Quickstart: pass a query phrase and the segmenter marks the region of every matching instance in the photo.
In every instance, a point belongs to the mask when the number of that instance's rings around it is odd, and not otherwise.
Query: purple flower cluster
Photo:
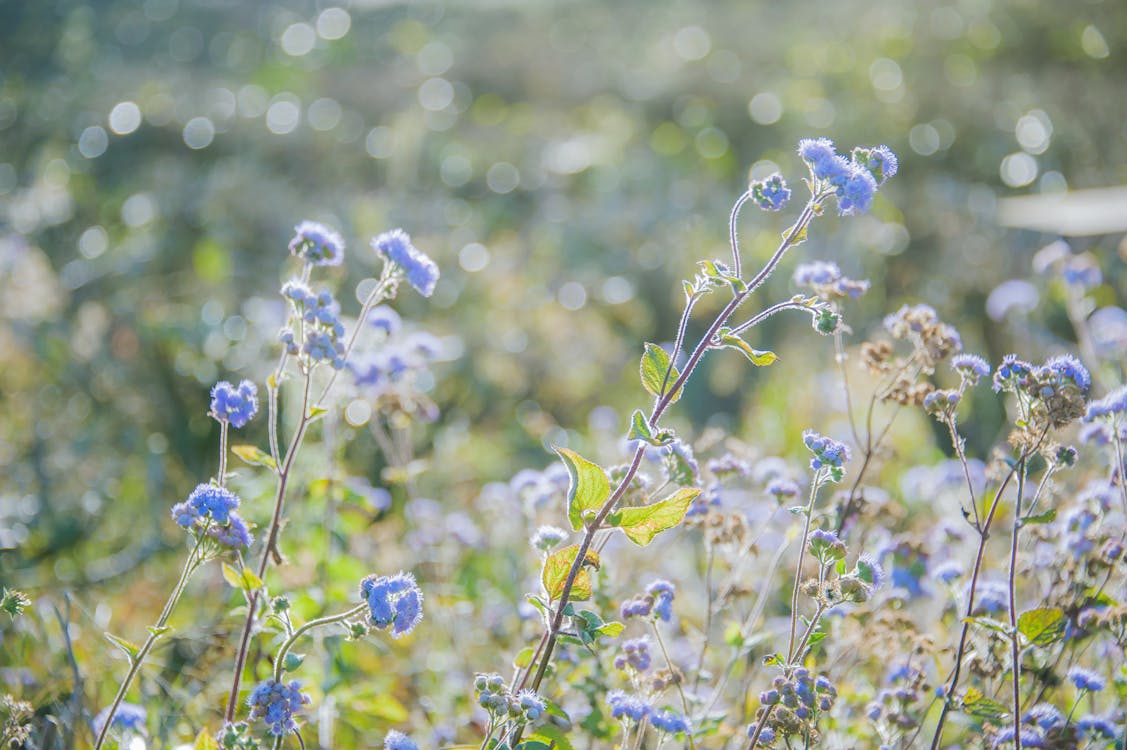
[[[344,242],[340,235],[331,229],[319,223],[310,221],[304,221],[295,227],[295,235],[289,245],[290,253],[313,265],[320,266],[334,266],[339,265],[343,262]]]
[[[371,241],[371,246],[378,255],[396,266],[404,275],[409,283],[425,298],[432,295],[439,276],[438,266],[427,256],[412,245],[409,235],[401,229],[395,229],[378,236]]]
[[[951,368],[960,375],[968,385],[974,385],[978,383],[979,379],[990,375],[991,369],[989,364],[980,356],[969,353],[961,353],[952,357]]]
[[[653,711],[650,717],[650,722],[656,730],[670,734],[687,733],[691,731],[691,723],[686,716],[678,712],[667,709]]]
[[[310,697],[302,692],[300,683],[295,680],[287,684],[271,678],[257,685],[248,698],[247,703],[251,710],[251,719],[262,719],[267,725],[270,735],[281,736],[296,730],[297,726],[295,715],[311,702]]]
[[[871,208],[873,198],[879,186],[897,172],[897,159],[887,147],[881,146],[871,149],[854,149],[852,161],[838,154],[832,141],[825,138],[800,140],[797,152],[807,164],[816,183],[832,188],[842,215],[865,213]]]
[[[253,540],[248,525],[236,511],[240,503],[239,498],[227,489],[213,484],[205,483],[197,486],[185,501],[175,504],[171,509],[171,515],[177,524],[187,529],[197,530],[207,528],[207,534],[223,546],[234,549],[248,548]]]
[[[292,327],[284,327],[279,335],[279,339],[291,355],[303,353],[314,362],[329,362],[335,370],[344,366],[345,347],[343,341],[345,330],[339,318],[340,306],[329,291],[325,290],[315,293],[300,280],[292,279],[281,288],[281,294],[290,301],[296,314],[303,320],[304,340],[299,347]]]
[[[868,280],[854,280],[844,276],[839,266],[835,263],[824,261],[816,261],[799,265],[794,272],[793,279],[798,286],[809,286],[821,297],[857,298],[867,292],[871,285]]]
[[[369,606],[370,622],[380,629],[391,628],[392,637],[396,638],[411,632],[423,618],[422,608],[423,594],[412,574],[401,572],[394,576],[368,576],[361,582],[361,594]]]
[[[672,617],[672,604],[675,593],[675,586],[671,582],[661,579],[656,579],[648,586],[645,595],[637,595],[624,602],[621,607],[621,615],[624,619],[634,617],[649,617],[654,614],[663,621],[668,622]]]
[[[242,380],[237,387],[226,381],[217,382],[211,392],[210,414],[219,422],[227,422],[235,428],[242,428],[254,417],[258,409],[257,388],[251,380]]]
[[[611,711],[611,716],[616,719],[627,719],[639,722],[652,712],[652,705],[639,696],[628,694],[621,690],[612,690],[607,693],[606,702]]]
[[[761,209],[771,211],[779,211],[784,207],[791,197],[791,192],[780,174],[776,172],[765,179],[753,182],[750,187],[750,191],[752,198]]]
[[[1127,413],[1127,386],[1122,386],[1101,399],[1090,402],[1084,417],[1084,422],[1091,422],[1098,418],[1107,417],[1113,417]]]
[[[123,730],[140,732],[144,731],[147,718],[146,710],[141,706],[127,702],[121,702],[117,708],[110,726]],[[110,708],[108,705],[93,718],[93,729],[96,734],[100,733],[109,715]]]
[[[392,730],[387,733],[384,742],[384,750],[419,750],[418,745],[405,734],[396,730]]]
[[[1106,686],[1106,681],[1103,676],[1091,670],[1078,666],[1074,666],[1068,670],[1068,678],[1078,690],[1097,692],[1102,691]]]
[[[803,434],[804,445],[814,454],[809,466],[816,472],[826,466],[835,481],[840,481],[843,474],[843,464],[850,459],[850,452],[847,446],[843,443],[810,430],[805,430]]]
[[[615,669],[624,670],[630,668],[637,672],[643,672],[649,669],[651,665],[651,656],[649,648],[649,640],[645,637],[623,641],[622,653],[615,657],[614,662]]]

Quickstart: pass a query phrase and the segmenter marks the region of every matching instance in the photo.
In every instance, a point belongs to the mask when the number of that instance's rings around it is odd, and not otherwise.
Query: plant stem
[[[280,647],[275,659],[274,672],[275,681],[281,681],[286,656],[298,639],[305,633],[315,628],[343,621],[360,613],[368,606],[365,602],[351,609],[339,614],[326,616],[309,621],[293,631]]]
[[[797,565],[791,603],[790,633],[787,651],[789,655],[794,653],[795,640],[797,628],[799,595],[801,584],[802,569],[812,520],[813,510],[821,480],[821,472],[818,472],[812,480],[808,503],[805,512],[805,522],[799,550],[799,557]]]
[[[1022,498],[1025,484],[1026,462],[1024,458],[1019,463],[1020,468],[1017,474],[1017,493],[1012,531],[1008,577],[1008,607],[1010,626],[1011,652],[1012,660],[1013,714],[1015,732],[1014,741],[1016,750],[1021,750],[1021,709],[1020,690],[1021,668],[1020,651],[1017,627],[1016,600],[1016,572],[1017,552],[1021,522]]]

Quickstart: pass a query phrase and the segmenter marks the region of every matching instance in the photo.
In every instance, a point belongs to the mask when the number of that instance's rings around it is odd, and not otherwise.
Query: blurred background
[[[73,646],[87,664],[120,668],[100,630],[136,635],[155,615],[183,554],[166,509],[213,472],[218,429],[206,415],[208,390],[217,379],[264,378],[274,357],[279,285],[292,270],[285,248],[297,221],[313,218],[338,228],[347,239],[346,264],[330,277],[348,313],[356,311],[356,284],[379,271],[366,241],[377,232],[401,225],[443,270],[433,299],[402,292],[395,308],[443,341],[444,356],[424,385],[442,412],[438,421],[412,428],[418,464],[409,483],[393,485],[394,516],[409,497],[432,497],[472,519],[481,488],[550,463],[547,444],[587,445],[592,432],[621,430],[644,398],[635,374],[642,341],[669,342],[697,258],[727,258],[727,213],[750,179],[780,169],[803,199],[797,139],[825,135],[841,148],[884,142],[900,156],[900,170],[865,217],[824,217],[759,295],[766,302],[796,293],[789,276],[797,260],[833,259],[851,276],[873,280],[873,291],[845,309],[855,345],[902,303],[928,302],[961,331],[966,347],[995,361],[1011,350],[1033,359],[1075,347],[1065,292],[1033,269],[1034,252],[1065,234],[1074,252],[1093,251],[1105,275],[1094,293],[1101,356],[1122,360],[1127,334],[1122,308],[1127,201],[1122,192],[1077,193],[1127,184],[1127,5],[1114,1],[992,0],[768,3],[764,2],[302,2],[230,3],[211,0],[48,1],[0,3],[0,580],[42,600],[43,653],[0,641],[0,667],[42,705],[65,700],[74,687],[47,678],[70,668],[52,609],[70,592]],[[752,345],[779,352],[781,364],[753,372],[735,352],[711,357],[673,417],[688,437],[716,425],[774,451],[792,451],[802,428],[830,423],[832,346],[802,318],[779,318],[760,329]],[[769,257],[796,207],[779,215],[746,210],[740,231],[748,267]],[[383,484],[388,460],[367,437],[356,440],[343,459],[356,473]],[[988,403],[969,435],[979,451],[997,439],[1001,417]],[[85,688],[93,705],[113,694],[105,679]],[[260,422],[248,428],[247,441],[265,441]],[[363,523],[348,533],[379,534]]]

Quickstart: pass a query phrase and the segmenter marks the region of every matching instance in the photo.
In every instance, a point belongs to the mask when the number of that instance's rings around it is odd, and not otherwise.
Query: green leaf
[[[529,741],[546,741],[557,750],[574,750],[574,746],[570,741],[562,728],[552,723],[546,723],[536,728],[534,733],[530,735]],[[551,708],[553,704],[549,704],[549,713],[552,713]],[[570,719],[566,724],[570,727]],[[568,719],[565,713],[563,718]]]
[[[284,670],[292,672],[298,669],[304,661],[306,655],[289,652],[286,655],[283,666]]]
[[[172,626],[159,626],[161,627],[153,626],[147,626],[147,631],[155,637],[159,637],[164,634],[172,630]]]
[[[791,242],[791,246],[795,246],[804,242],[807,238],[807,228],[805,225],[794,237]],[[797,228],[797,224],[789,227],[781,234],[784,240],[788,239]]]
[[[219,746],[215,738],[209,733],[207,729],[201,729],[199,733],[196,737],[193,746],[193,750],[219,750]]]
[[[554,745],[550,740],[546,741],[535,739],[529,739],[529,740],[522,742],[517,746],[517,750],[553,750]]]
[[[656,397],[662,397],[667,389],[672,386],[680,375],[676,367],[672,367],[669,355],[658,345],[647,342],[640,363],[640,374],[643,385],[650,394]],[[681,397],[681,390],[671,397],[670,403],[676,402]],[[668,371],[668,379],[665,377]]]
[[[518,669],[523,669],[528,667],[532,662],[534,651],[531,647],[526,647],[519,652],[513,661],[513,666]]]
[[[667,499],[647,506],[621,509],[610,514],[607,520],[609,525],[620,528],[631,541],[640,546],[648,545],[658,533],[678,525],[683,519],[691,503],[701,493],[699,488],[688,488],[679,490]]]
[[[1060,608],[1037,608],[1019,614],[1017,622],[1017,630],[1030,643],[1037,646],[1048,646],[1062,638],[1067,622],[1067,617]]]
[[[962,701],[964,710],[970,715],[978,718],[992,720],[1001,720],[1008,716],[1008,712],[1002,704],[986,696],[976,688],[967,688]]]
[[[599,635],[610,637],[616,637],[624,631],[625,627],[623,623],[615,621],[607,622],[593,629],[593,631]]]
[[[1008,625],[992,618],[982,616],[967,617],[963,621],[1001,634],[1009,638],[1010,632]]]
[[[1053,522],[1057,516],[1057,512],[1056,508],[1052,508],[1039,514],[1028,516],[1022,519],[1023,525],[1046,524]]]
[[[547,593],[550,601],[556,601],[561,597],[567,577],[579,551],[579,545],[571,545],[552,554],[545,561],[541,578],[544,589]],[[589,549],[573,584],[570,594],[570,601],[582,601],[590,598],[592,590],[591,578],[587,567],[599,568],[599,556],[595,551]]]
[[[313,407],[309,412],[309,421],[315,420],[327,413],[328,409],[324,407]]]
[[[139,654],[140,648],[131,642],[127,640],[114,635],[106,631],[104,635],[108,640],[123,651],[127,656],[131,663],[135,661]]]
[[[663,430],[655,436],[646,418],[641,410],[635,410],[631,419],[631,428],[628,434],[627,439],[631,441],[638,440],[642,440],[654,446],[661,446],[666,444],[672,440],[672,433]]]
[[[563,461],[568,471],[570,479],[568,493],[568,517],[574,530],[578,530],[583,527],[585,520],[584,515],[586,511],[598,512],[610,494],[609,480],[605,471],[598,465],[565,448],[557,447],[556,451]]]
[[[244,567],[241,571],[236,570],[235,568],[227,563],[223,563],[222,568],[222,573],[225,580],[233,587],[249,592],[261,588],[263,584],[262,580],[249,568]]]
[[[275,462],[271,455],[252,445],[236,445],[231,448],[232,452],[246,463],[253,466],[258,465],[265,466],[275,470],[277,467]]]
[[[768,366],[778,361],[778,356],[774,353],[770,351],[760,351],[753,348],[738,336],[729,333],[720,335],[721,341],[725,347],[737,349],[743,353],[751,363],[757,366]]]

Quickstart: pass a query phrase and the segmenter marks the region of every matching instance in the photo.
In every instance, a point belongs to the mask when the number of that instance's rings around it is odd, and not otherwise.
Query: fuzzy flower
[[[1077,720],[1077,726],[1080,731],[1094,738],[1111,739],[1118,737],[1118,729],[1116,721],[1111,716],[1104,716],[1093,714],[1088,714]]]
[[[333,266],[340,265],[343,260],[344,246],[343,240],[339,234],[318,222],[304,221],[295,228],[295,235],[289,245],[290,253],[313,265],[322,266]]]
[[[898,160],[894,153],[884,144],[870,149],[860,148],[855,148],[852,154],[854,163],[859,164],[869,172],[878,186],[882,186],[886,180],[896,174],[898,170]]]
[[[800,488],[797,483],[792,480],[786,479],[774,479],[767,486],[767,492],[780,500],[783,498],[795,497],[799,494]]]
[[[422,619],[422,607],[423,595],[412,574],[401,572],[397,575],[378,577],[374,575],[366,577],[361,584],[361,596],[368,602],[371,624],[380,629],[390,628],[394,639],[412,631]]]
[[[111,726],[123,730],[141,732],[145,731],[145,724],[147,717],[146,710],[141,706],[127,702],[122,702],[118,706],[113,718]],[[95,734],[101,733],[111,708],[108,706],[98,713],[93,720],[93,727]]]
[[[963,353],[953,356],[950,367],[956,372],[970,385],[976,385],[979,379],[989,375],[991,371],[989,364],[980,356],[968,353]]]
[[[963,575],[964,571],[962,564],[954,560],[950,560],[936,565],[931,572],[933,578],[945,584],[949,584]]]
[[[650,717],[650,721],[654,728],[660,731],[671,734],[683,733],[687,733],[691,731],[691,723],[684,715],[672,710],[657,710],[652,713]]]
[[[612,717],[616,719],[630,719],[634,721],[640,721],[652,711],[652,706],[639,696],[629,695],[621,690],[612,690],[608,692],[606,700],[611,712]]]
[[[651,665],[651,654],[649,648],[649,640],[645,637],[623,641],[622,653],[614,658],[614,667],[620,670],[625,670],[629,667],[637,672],[643,672],[649,669]]]
[[[1102,417],[1113,417],[1127,412],[1127,386],[1121,386],[1103,398],[1090,402],[1083,420],[1089,422]]]
[[[780,174],[776,172],[763,180],[753,182],[750,187],[752,198],[761,209],[771,211],[779,211],[784,207],[791,197],[791,192]]]
[[[842,180],[847,176],[850,170],[849,162],[836,152],[833,142],[827,138],[801,139],[798,145],[798,152],[800,156],[808,165],[815,178],[829,181]]]
[[[827,298],[837,297],[844,298],[857,298],[867,292],[871,285],[868,280],[854,280],[844,276],[839,266],[835,263],[824,261],[815,261],[797,266],[792,278],[797,285],[811,287],[820,297]]]
[[[543,552],[547,552],[557,546],[568,537],[568,531],[554,526],[544,525],[539,527],[534,535],[530,538],[530,544],[536,549]]]
[[[189,528],[205,522],[209,518],[219,524],[228,524],[232,512],[240,505],[239,498],[228,490],[219,486],[207,483],[198,485],[184,502],[175,504],[171,510],[172,518],[182,527]]]
[[[211,409],[210,413],[218,422],[227,422],[235,428],[242,428],[254,417],[258,409],[257,388],[251,380],[242,380],[237,387],[226,381],[217,382],[211,392]]]
[[[1029,363],[1018,358],[1016,354],[1009,354],[1004,357],[1002,362],[995,371],[993,377],[993,388],[996,393],[1007,387],[1020,387],[1032,372],[1033,366]]]
[[[1106,687],[1106,682],[1102,675],[1079,666],[1074,666],[1068,670],[1068,677],[1073,683],[1078,690],[1085,690],[1094,692],[1098,692],[1102,690]]]
[[[672,604],[675,593],[675,586],[671,582],[661,579],[657,579],[650,584],[647,588],[647,593],[654,597],[655,602],[653,608],[653,610],[662,621],[669,622],[672,617]]]
[[[412,245],[409,235],[401,229],[395,229],[378,236],[371,241],[371,246],[379,256],[398,267],[404,274],[409,283],[425,298],[432,295],[439,276],[438,266],[427,256]]]
[[[405,734],[396,730],[390,730],[385,737],[384,744],[384,750],[418,750],[418,745]]]
[[[547,708],[545,700],[532,690],[524,690],[517,694],[516,699],[521,709],[528,721],[534,721],[544,714]]]
[[[236,512],[232,511],[229,517],[229,522],[225,525],[213,524],[208,527],[207,533],[221,545],[234,550],[247,549],[253,542],[253,537],[245,520]]]
[[[863,553],[859,557],[856,564],[857,577],[875,589],[880,588],[885,580],[885,574],[883,568],[875,558],[867,553]]]
[[[379,305],[372,308],[369,312],[367,320],[372,327],[382,330],[389,335],[393,335],[398,332],[401,326],[401,318],[395,310],[387,305]]]
[[[310,697],[302,692],[300,683],[295,680],[287,684],[271,678],[257,685],[248,698],[247,703],[251,710],[251,719],[262,719],[267,725],[269,733],[275,736],[281,736],[296,730],[297,726],[295,715],[311,702]]]
[[[844,463],[850,459],[850,451],[845,444],[807,429],[803,434],[803,441],[805,445],[814,455],[809,466],[816,471],[824,467],[828,467],[832,476],[835,481],[840,481],[844,473],[843,468]]]
[[[1085,393],[1090,389],[1091,385],[1090,373],[1080,360],[1069,354],[1062,354],[1054,357],[1045,362],[1044,368],[1058,375],[1061,380],[1066,381]]]

